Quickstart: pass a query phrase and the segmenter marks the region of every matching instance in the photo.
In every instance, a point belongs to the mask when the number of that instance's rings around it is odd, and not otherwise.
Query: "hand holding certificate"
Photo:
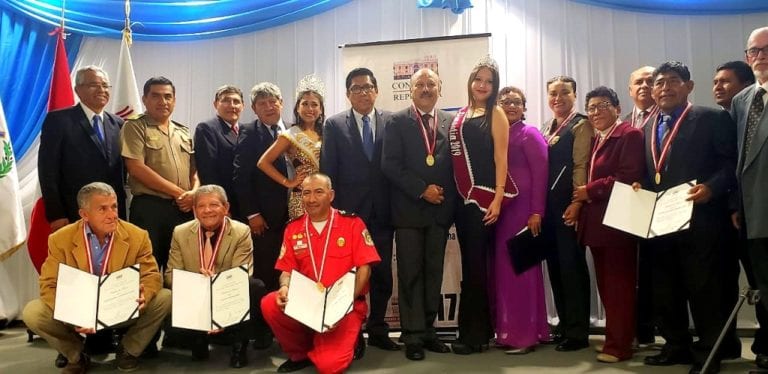
[[[291,275],[290,285],[288,289],[288,301],[284,312],[289,316],[320,333],[327,331],[337,324],[342,318],[352,310],[354,300],[355,278],[354,270],[347,273],[332,285],[321,290],[313,280],[294,270]]]
[[[689,229],[693,206],[693,201],[689,200],[689,191],[697,182],[691,181],[658,193],[645,190],[634,191],[631,186],[615,181],[603,221],[604,225],[644,238],[651,238]]]
[[[172,326],[182,328],[203,331],[210,331],[224,328],[250,319],[250,306],[249,277],[246,266],[237,267],[215,274],[211,277],[203,274],[173,269],[172,318]]]
[[[98,331],[138,317],[139,306],[137,300],[140,296],[139,271],[139,265],[134,265],[113,273],[100,276],[94,275],[63,264],[59,264],[54,311],[54,319],[85,329]]]

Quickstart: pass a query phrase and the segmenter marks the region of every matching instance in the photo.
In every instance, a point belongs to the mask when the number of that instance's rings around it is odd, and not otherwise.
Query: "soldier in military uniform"
[[[188,128],[170,119],[175,105],[175,88],[172,82],[164,77],[152,77],[144,84],[142,101],[146,109],[145,113],[126,122],[121,131],[122,156],[129,174],[128,182],[133,198],[131,202],[129,221],[149,232],[154,255],[161,270],[166,267],[171,240],[174,227],[192,219],[192,191],[198,184],[194,163],[192,139]]]
[[[278,372],[290,372],[314,365],[319,373],[341,373],[350,365],[358,335],[367,313],[366,295],[369,287],[370,265],[381,261],[363,221],[359,217],[331,208],[334,194],[329,177],[320,173],[307,176],[302,185],[302,200],[306,213],[288,224],[285,230],[282,248],[275,268],[281,271],[279,290],[268,294],[260,301],[263,315],[289,359],[278,368]],[[330,330],[323,333],[317,333],[288,316],[284,313],[292,271],[296,270],[318,283],[318,288],[324,289],[333,284],[340,278],[356,266],[355,299],[352,311],[343,318]]]

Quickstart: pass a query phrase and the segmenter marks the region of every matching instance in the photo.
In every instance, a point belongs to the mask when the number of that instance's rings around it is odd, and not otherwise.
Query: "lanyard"
[[[660,156],[658,153],[655,138],[658,126],[658,121],[654,121],[651,134],[654,137],[651,142],[652,157],[655,170],[655,181],[657,185],[661,183],[661,173],[660,175],[661,168],[667,158],[672,141],[676,136],[679,130],[681,123],[687,115],[693,105],[689,101],[685,109],[675,123],[671,134],[665,139]]]
[[[618,118],[610,129],[608,133],[601,139],[598,133],[596,141],[593,147],[592,152],[590,163],[588,181],[590,183],[593,179],[593,175],[596,158],[597,152],[601,149],[608,139],[613,133],[621,122]]]
[[[86,230],[86,223],[83,223],[83,235],[85,246],[86,254],[88,258],[89,273],[93,274],[94,268],[93,264],[93,260],[90,240],[88,238]],[[101,264],[101,276],[106,275],[106,266],[109,262],[109,258],[111,257],[111,252],[113,247],[114,239],[114,232],[110,236],[109,241],[107,245],[107,251],[102,259]]]
[[[214,271],[215,262],[224,234],[224,229],[225,231],[227,221],[224,219],[220,229],[218,235],[215,246],[213,248],[211,258],[208,264],[204,263],[204,250],[205,242],[203,237],[205,231],[202,226],[199,226],[198,231],[198,241],[199,247],[200,261],[201,267],[206,269],[210,271]]]
[[[577,112],[573,109],[570,114],[561,122],[555,130],[555,131],[550,134],[546,134],[547,140],[548,145],[554,137],[558,136],[558,133],[563,129],[561,128],[565,127],[576,114]]]
[[[316,281],[317,288],[320,292],[324,292],[325,288],[321,281],[322,273],[323,275],[327,251],[335,216],[335,209],[331,208],[331,216],[327,224],[326,236],[319,272],[318,270],[312,247],[312,240],[309,229],[309,215],[307,214],[305,218],[305,231],[309,248],[309,253]]]

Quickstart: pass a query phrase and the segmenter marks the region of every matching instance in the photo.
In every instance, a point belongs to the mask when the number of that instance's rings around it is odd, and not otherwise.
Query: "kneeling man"
[[[195,219],[175,227],[173,234],[165,276],[165,286],[172,289],[172,278],[173,268],[210,276],[243,265],[252,273],[253,244],[248,226],[227,217],[230,206],[224,189],[217,185],[205,185],[196,189],[193,195],[193,208]],[[234,338],[230,366],[236,368],[244,367],[247,363],[247,349],[249,338],[249,331],[258,331],[266,329],[258,304],[265,292],[263,281],[249,277],[250,302],[250,320],[231,326],[226,329]],[[207,334],[218,333],[223,330],[217,330],[206,333],[197,331],[191,333],[193,341],[192,356],[197,359],[207,359],[209,354]]]
[[[275,269],[282,271],[279,281],[280,289],[264,297],[261,302],[263,315],[289,359],[278,368],[278,372],[289,372],[298,370],[314,364],[319,373],[340,373],[347,369],[353,358],[353,352],[368,309],[365,298],[369,287],[370,265],[381,261],[370,236],[361,218],[330,208],[335,195],[329,177],[320,173],[307,176],[302,185],[302,201],[306,213],[301,217],[289,223],[285,230],[282,248]],[[334,327],[323,333],[317,333],[284,313],[290,285],[291,272],[295,270],[328,288],[356,266],[356,272],[353,310],[339,321]]]
[[[139,318],[125,323],[130,325],[118,346],[117,365],[121,371],[131,371],[138,368],[138,358],[159,328],[171,307],[171,292],[162,288],[162,281],[147,232],[132,224],[118,218],[118,209],[116,193],[110,185],[100,182],[93,182],[82,187],[76,196],[81,219],[60,229],[48,237],[49,254],[42,267],[39,280],[41,297],[28,303],[23,312],[23,318],[28,328],[43,338],[55,349],[69,360],[62,373],[83,373],[87,371],[91,359],[83,353],[83,344],[79,334],[93,334],[94,330],[70,325],[53,319],[59,264],[64,264],[97,275],[108,274],[136,264],[140,264],[140,295],[138,299]]]

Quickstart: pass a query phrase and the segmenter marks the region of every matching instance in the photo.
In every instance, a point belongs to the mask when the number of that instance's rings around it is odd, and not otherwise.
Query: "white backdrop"
[[[289,123],[296,81],[306,74],[315,73],[327,83],[326,111],[330,114],[346,108],[340,44],[484,33],[491,33],[491,51],[500,64],[502,85],[511,84],[521,87],[528,94],[528,123],[541,124],[547,112],[543,83],[553,75],[572,75],[578,83],[578,95],[581,99],[589,89],[601,84],[617,89],[626,110],[630,107],[626,86],[630,72],[640,65],[657,65],[666,59],[677,59],[689,65],[697,86],[691,98],[696,104],[713,105],[711,83],[715,66],[723,62],[742,58],[746,37],[751,29],[768,24],[768,13],[720,16],[682,16],[642,14],[595,7],[564,0],[474,0],[475,7],[460,15],[438,9],[417,9],[413,0],[357,0],[326,13],[291,24],[254,33],[205,41],[166,43],[136,41],[131,49],[137,80],[141,84],[152,75],[164,75],[173,80],[177,88],[177,103],[174,119],[192,125],[213,115],[212,100],[214,89],[224,83],[234,84],[247,91],[258,81],[271,80],[281,87],[287,102],[285,114]],[[120,40],[85,37],[74,68],[89,64],[102,65],[111,76],[116,74]],[[3,264],[22,304],[36,295],[34,271],[24,257],[17,255]],[[21,175],[27,216],[35,198],[35,174]],[[21,162],[20,173],[35,173],[36,153],[31,151]],[[242,120],[253,120],[253,113],[247,109]]]

